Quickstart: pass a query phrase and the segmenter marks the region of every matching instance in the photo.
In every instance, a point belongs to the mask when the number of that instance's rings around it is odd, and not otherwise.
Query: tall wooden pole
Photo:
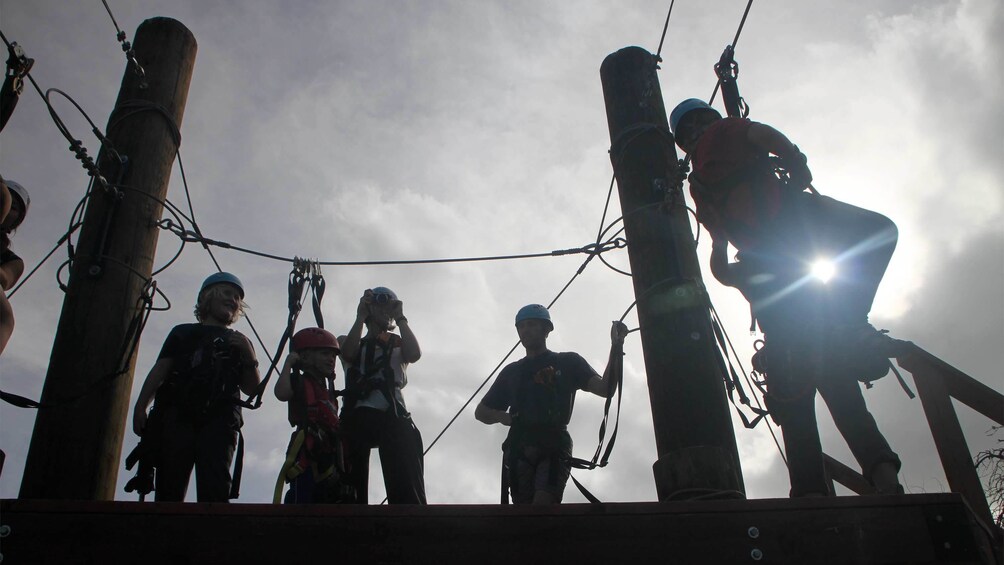
[[[612,146],[611,154],[618,187],[636,297],[658,455],[654,470],[659,500],[679,499],[721,491],[744,491],[737,449],[712,330],[693,237],[682,193],[674,193],[672,179],[677,168],[676,150],[669,128],[653,55],[638,47],[629,47],[607,56],[600,69]],[[660,207],[669,193],[670,205]]]
[[[109,144],[127,161],[123,164],[112,152],[104,151],[98,163],[102,176],[116,188],[105,191],[96,184],[86,210],[57,331],[27,459],[19,497],[25,498],[113,500],[135,364],[135,351],[127,347],[131,325],[142,312],[141,296],[152,271],[160,219],[178,143],[176,127],[180,127],[189,89],[197,46],[194,36],[182,23],[166,18],[153,18],[142,23],[134,36],[135,58],[145,71],[145,78],[128,65],[123,77],[119,96],[106,128]]]

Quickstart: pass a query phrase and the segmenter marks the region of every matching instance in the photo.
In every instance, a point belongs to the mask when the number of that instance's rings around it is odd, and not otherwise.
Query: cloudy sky
[[[606,56],[628,45],[656,51],[669,1],[488,2],[108,0],[116,18],[131,40],[144,18],[172,16],[191,29],[200,45],[182,129],[181,151],[201,228],[211,238],[280,255],[339,260],[386,260],[535,253],[585,245],[596,235],[612,171],[599,67]],[[1004,245],[1001,74],[1003,7],[998,0],[756,2],[739,41],[740,86],[755,119],[779,127],[807,154],[820,192],[886,214],[898,224],[902,238],[871,315],[874,324],[923,347],[999,391],[1004,357]],[[501,262],[421,266],[327,268],[324,319],[336,333],[349,329],[361,290],[382,284],[398,291],[425,353],[410,370],[405,396],[428,445],[516,342],[512,315],[525,303],[550,301],[581,264],[581,256]],[[0,0],[0,29],[36,59],[33,75],[42,87],[64,89],[103,127],[113,106],[125,64],[111,21],[98,0],[80,2]],[[32,189],[33,205],[13,244],[31,269],[62,235],[88,181],[35,92],[28,88],[0,140],[0,172]],[[679,1],[666,35],[660,81],[667,108],[687,97],[709,97],[714,85],[713,64],[734,35],[746,1]],[[576,475],[605,502],[655,500],[651,466],[657,457],[638,333],[627,344],[624,404],[619,441],[607,468]],[[437,503],[497,502],[502,427],[476,423],[471,405],[426,457],[428,500]],[[54,273],[66,254],[61,250],[12,299],[18,326],[0,364],[2,390],[33,398],[40,396],[62,299]],[[607,357],[609,325],[634,301],[630,280],[593,261],[554,307],[551,349],[579,351],[600,371]],[[909,492],[942,492],[948,489],[919,400],[908,400],[892,377],[865,393],[877,421],[903,459],[902,479]],[[180,260],[156,279],[175,307],[153,315],[141,340],[133,397],[171,327],[189,321],[197,287],[214,266],[200,247],[188,245]],[[289,436],[284,407],[269,394],[262,409],[246,415],[247,454],[241,502],[268,502]],[[285,324],[288,264],[221,250],[217,258],[246,282],[253,321],[273,351]],[[749,432],[734,420],[748,494],[752,499],[787,496],[787,473],[765,424]],[[0,407],[0,446],[7,454],[0,497],[16,497],[36,413],[4,405]],[[711,294],[745,360],[752,353],[747,306],[738,293],[707,279]],[[591,455],[602,410],[601,399],[580,394],[572,426],[578,457]],[[987,419],[958,407],[973,452],[993,445]],[[824,450],[853,467],[853,459],[819,401]],[[95,155],[99,145],[68,102],[56,100],[67,126]],[[162,233],[158,265],[174,254],[179,240]],[[183,185],[176,168],[168,198],[184,203]],[[370,500],[384,495],[375,454]],[[612,264],[627,269],[626,250],[609,255]],[[129,477],[121,470],[117,498],[131,500],[120,488]],[[569,486],[566,501],[584,500]],[[137,442],[127,431],[124,453]],[[300,326],[313,322],[306,310]]]

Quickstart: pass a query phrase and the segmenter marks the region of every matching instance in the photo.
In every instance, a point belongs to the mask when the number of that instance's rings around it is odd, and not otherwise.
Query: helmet
[[[373,302],[379,304],[398,300],[397,295],[391,289],[381,286],[372,288],[373,298]]]
[[[333,334],[322,328],[313,327],[303,329],[297,332],[292,338],[290,347],[292,351],[297,352],[307,349],[316,348],[327,348],[334,349],[336,353],[340,351],[340,347],[337,338]]]
[[[554,327],[548,310],[545,306],[538,304],[531,304],[523,307],[516,313],[515,322],[518,325],[521,321],[529,319],[538,319],[545,320],[553,331]]]
[[[678,127],[684,116],[691,112],[696,110],[713,112],[721,118],[721,114],[707,103],[699,99],[691,98],[679,103],[672,111],[670,117],[670,123],[671,131],[675,137],[678,133]]]
[[[244,287],[239,278],[231,273],[225,272],[217,272],[206,278],[201,287],[199,293],[201,296],[202,291],[213,285],[223,283],[227,283],[237,287],[240,292],[241,299],[243,299],[245,295]]]
[[[17,196],[23,205],[25,216],[30,204],[30,195],[23,185],[11,180],[4,180],[4,182],[12,194]]]

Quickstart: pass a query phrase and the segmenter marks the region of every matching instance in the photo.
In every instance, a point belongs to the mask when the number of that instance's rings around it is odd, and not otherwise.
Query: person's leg
[[[813,197],[805,200],[805,216],[814,252],[835,262],[837,273],[828,283],[832,294],[837,296],[834,312],[843,318],[839,322],[852,324],[865,323],[876,293],[895,249],[898,239],[898,231],[894,222],[884,215],[844,203],[828,197]]]
[[[198,502],[228,502],[232,483],[231,468],[238,438],[239,424],[231,414],[214,417],[196,431],[195,444],[195,462],[197,497]]]
[[[191,421],[183,417],[176,408],[158,408],[154,408],[164,410],[159,430],[147,430],[151,433],[157,433],[158,437],[155,441],[157,446],[155,484],[155,502],[184,502],[195,459],[195,431]]]
[[[420,432],[410,418],[394,418],[388,415],[388,421],[379,448],[381,464],[389,504],[427,504],[424,480],[424,468],[423,445]]]
[[[781,427],[787,460],[791,487],[790,496],[795,497],[830,494],[829,483],[826,477],[814,406],[815,388],[811,348],[806,343],[793,343],[786,339],[778,339],[768,339],[766,349],[767,377],[767,406],[775,422]]]
[[[361,504],[368,504],[368,483],[371,449],[378,444],[379,435],[383,425],[384,413],[370,408],[356,408],[349,411],[343,412],[341,422],[343,438],[345,469],[345,483],[354,491],[355,502]]]
[[[882,494],[892,494],[903,492],[897,476],[900,465],[899,457],[893,452],[886,439],[879,430],[873,416],[868,410],[858,382],[851,376],[831,373],[819,381],[819,391],[830,411],[835,424],[861,467],[863,475]]]

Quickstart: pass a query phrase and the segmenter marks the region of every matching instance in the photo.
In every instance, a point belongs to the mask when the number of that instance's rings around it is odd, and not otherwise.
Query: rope
[[[373,266],[437,264],[510,260],[559,256],[575,254],[599,255],[613,249],[625,248],[628,242],[622,238],[617,238],[601,243],[591,243],[580,247],[555,250],[548,252],[521,254],[467,257],[419,259],[404,259],[369,261],[337,261],[333,260],[317,261],[319,266]],[[276,255],[242,247],[222,241],[207,238],[192,230],[185,230],[183,226],[166,219],[158,222],[157,226],[176,235],[187,242],[197,242],[207,246],[213,246],[284,262],[293,262],[297,258]]]
[[[140,88],[145,89],[148,85],[145,75],[145,71],[135,58],[135,53],[129,41],[126,40],[126,33],[121,30],[106,0],[101,0],[116,30],[116,39],[120,42],[122,49],[126,56],[127,62],[136,74],[141,79]]]
[[[669,23],[675,0],[671,0],[671,3],[667,15],[662,33],[656,55],[656,60],[662,62],[661,53],[664,43],[665,38],[667,33]]]
[[[748,0],[747,4],[733,40],[731,44],[732,48],[735,49],[749,13],[752,6],[753,0]],[[720,82],[716,82],[715,88],[709,100],[709,105],[713,103],[719,90]]]

